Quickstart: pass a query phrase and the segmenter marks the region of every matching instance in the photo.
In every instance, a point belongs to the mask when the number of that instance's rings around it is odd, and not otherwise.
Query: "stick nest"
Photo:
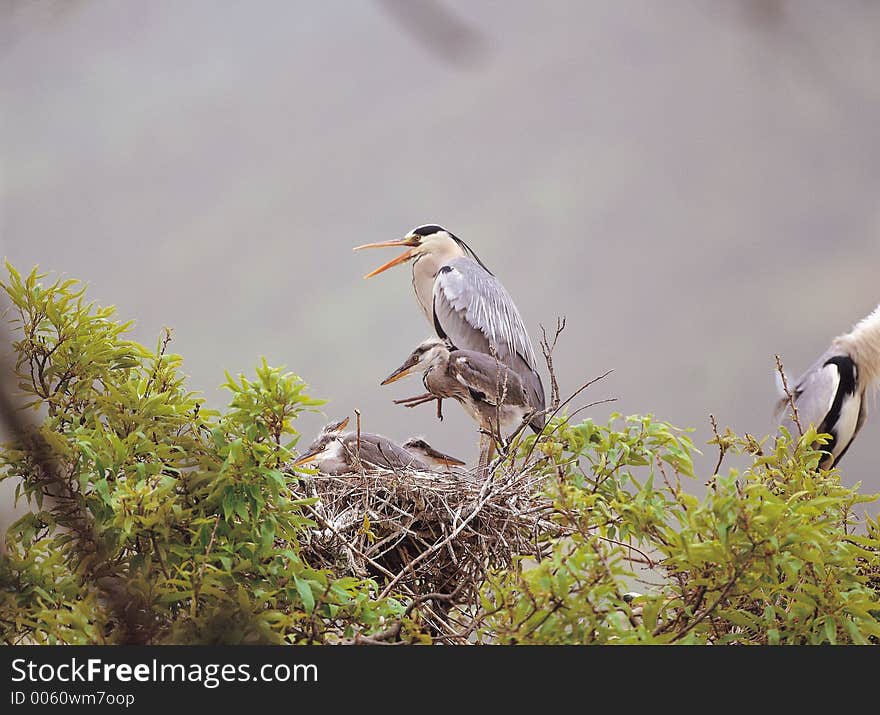
[[[384,596],[394,591],[434,604],[427,612],[433,629],[447,631],[444,617],[452,606],[474,603],[487,569],[509,567],[515,555],[541,557],[541,537],[561,529],[549,517],[553,505],[542,493],[542,471],[535,468],[504,473],[497,468],[485,479],[479,481],[473,473],[372,470],[340,475],[316,475],[305,479],[306,492],[320,500],[308,510],[318,525],[305,547],[310,564],[377,580]]]

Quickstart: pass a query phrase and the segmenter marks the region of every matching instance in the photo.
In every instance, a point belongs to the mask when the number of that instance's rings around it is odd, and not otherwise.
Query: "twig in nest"
[[[486,485],[491,481],[493,475],[490,473],[487,477],[484,486],[486,493],[474,508],[470,515],[461,522],[446,538],[441,541],[436,543],[407,564],[386,586],[380,595],[380,598],[387,597],[395,585],[403,578],[407,571],[412,572],[415,565],[423,561],[443,548],[455,538],[480,512],[486,504],[492,492],[492,489],[485,489]]]
[[[395,592],[413,600],[425,594],[445,594],[449,599],[429,599],[434,605],[422,604],[420,611],[432,638],[445,642],[461,642],[461,630],[449,609],[460,608],[467,614],[478,607],[478,593],[488,568],[508,568],[517,554],[539,558],[548,538],[565,535],[571,531],[548,518],[553,503],[539,488],[543,480],[540,468],[536,465],[475,481],[472,474],[373,469],[344,475],[317,475],[314,482],[323,510],[305,509],[324,529],[303,545],[303,557],[317,567],[350,569],[362,578],[361,567],[384,582],[382,590],[389,595]],[[361,522],[366,513],[376,540],[372,546],[366,548],[346,529]],[[358,636],[358,642],[384,642],[401,636],[382,631],[378,640],[373,636]]]

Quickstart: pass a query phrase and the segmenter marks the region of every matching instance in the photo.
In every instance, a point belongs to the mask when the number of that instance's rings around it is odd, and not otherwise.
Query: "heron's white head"
[[[857,364],[860,372],[860,381],[868,387],[877,387],[880,383],[880,304],[873,312],[856,324],[850,332],[835,339],[833,345],[848,352]]]
[[[301,466],[313,462],[321,463],[324,459],[335,458],[341,452],[342,448],[341,436],[349,421],[349,416],[342,420],[325,425],[317,438],[308,448],[305,453],[294,462],[293,466]]]
[[[421,372],[448,359],[450,354],[450,348],[444,340],[436,337],[432,337],[425,340],[410,354],[404,363],[380,383],[384,386],[417,372]]]
[[[412,229],[403,239],[361,245],[354,248],[355,251],[370,248],[404,246],[408,248],[400,255],[364,276],[370,278],[383,272],[399,264],[428,255],[432,256],[444,262],[456,257],[469,255],[483,265],[469,247],[460,239],[443,227],[435,224],[426,224]]]
[[[464,466],[465,462],[446,454],[442,453],[435,449],[422,438],[418,437],[412,437],[403,444],[404,449],[415,455],[427,464],[434,466]]]

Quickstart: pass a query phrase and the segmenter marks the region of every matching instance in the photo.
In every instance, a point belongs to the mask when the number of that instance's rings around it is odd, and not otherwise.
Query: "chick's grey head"
[[[423,439],[419,437],[412,437],[403,444],[404,449],[418,457],[423,461],[432,466],[464,466],[465,462],[446,454],[442,453],[435,449]]]
[[[324,426],[316,439],[310,444],[305,453],[294,462],[294,466],[301,466],[320,459],[329,453],[338,451],[338,447],[342,433],[349,421],[348,416],[342,420],[331,422]]]
[[[418,372],[423,372],[430,367],[449,357],[450,349],[448,343],[444,340],[437,337],[430,337],[418,345],[402,364],[380,383],[386,385]]]

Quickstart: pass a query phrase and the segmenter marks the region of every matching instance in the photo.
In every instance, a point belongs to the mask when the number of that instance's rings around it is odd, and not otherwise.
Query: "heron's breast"
[[[501,415],[502,427],[507,428],[514,428],[519,426],[529,412],[525,407],[510,405],[502,405],[502,413]]]

